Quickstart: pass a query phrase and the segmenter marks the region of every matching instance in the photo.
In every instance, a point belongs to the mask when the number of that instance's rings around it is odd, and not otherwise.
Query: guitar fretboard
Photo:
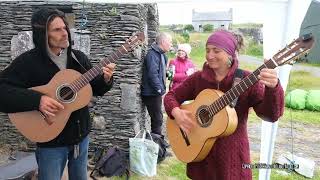
[[[257,82],[259,81],[258,76],[263,68],[267,68],[272,69],[278,66],[273,60],[269,60],[266,62],[257,69],[252,73],[246,77],[236,85],[229,90],[222,96],[213,103],[207,107],[211,117],[218,113],[221,110],[232,102],[249,88]]]
[[[94,66],[89,70],[73,82],[71,83],[71,87],[74,92],[78,92],[82,87],[86,86],[89,82],[102,73],[102,67],[104,67],[110,63],[114,63],[117,60],[124,54],[128,52],[124,47],[125,46],[122,46],[120,47],[108,57],[103,59],[99,63]]]

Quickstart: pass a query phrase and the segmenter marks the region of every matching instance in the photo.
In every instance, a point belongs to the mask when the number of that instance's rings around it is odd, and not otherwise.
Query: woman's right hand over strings
[[[196,124],[195,123],[192,119],[192,115],[190,111],[182,109],[178,108],[180,107],[175,107],[172,111],[172,115],[175,119],[176,122],[181,129],[187,134],[189,134],[193,128],[194,128]]]

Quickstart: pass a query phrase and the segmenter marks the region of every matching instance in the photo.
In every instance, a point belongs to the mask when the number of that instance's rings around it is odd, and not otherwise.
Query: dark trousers
[[[162,135],[162,125],[163,121],[162,106],[162,96],[142,96],[142,100],[145,105],[146,105],[147,109],[148,112],[151,118],[151,132],[157,134]]]

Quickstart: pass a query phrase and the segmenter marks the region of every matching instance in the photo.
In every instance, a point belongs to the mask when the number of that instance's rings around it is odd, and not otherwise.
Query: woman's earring
[[[228,62],[227,63],[228,67],[231,67],[232,65],[232,61],[233,63],[232,57],[228,57]]]

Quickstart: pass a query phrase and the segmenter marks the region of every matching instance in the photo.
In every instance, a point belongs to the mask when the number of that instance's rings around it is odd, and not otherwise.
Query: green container
[[[285,99],[285,103],[286,107],[290,107],[289,108],[302,110],[305,109],[306,103],[307,91],[299,89],[295,89],[286,95]]]
[[[310,90],[307,95],[306,100],[306,109],[313,111],[320,111],[320,90]]]

